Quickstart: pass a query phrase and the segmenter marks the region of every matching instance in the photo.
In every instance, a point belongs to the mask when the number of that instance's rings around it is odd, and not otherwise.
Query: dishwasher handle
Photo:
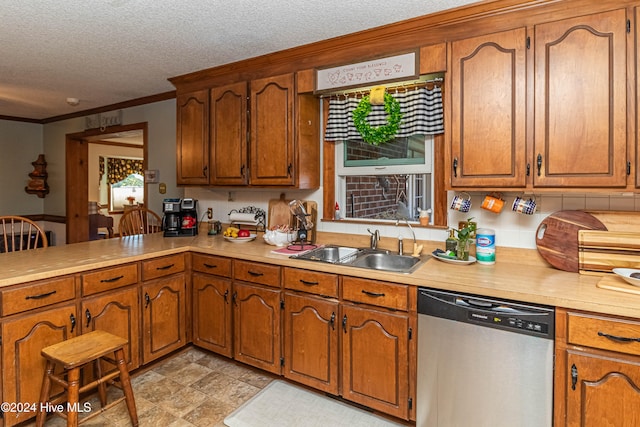
[[[503,304],[497,303],[493,303],[488,301],[484,301],[472,298],[456,297],[455,300],[455,305],[467,308],[476,308],[489,311],[505,313],[526,313],[523,311],[517,310],[513,308]]]

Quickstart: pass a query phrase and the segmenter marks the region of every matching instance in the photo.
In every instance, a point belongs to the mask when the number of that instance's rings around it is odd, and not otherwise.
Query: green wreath
[[[372,127],[366,119],[372,109],[369,96],[364,96],[353,112],[353,123],[365,142],[377,146],[394,138],[399,128],[401,122],[402,116],[399,102],[394,97],[387,93],[384,93],[384,110],[388,115],[387,119],[388,123],[377,127]]]

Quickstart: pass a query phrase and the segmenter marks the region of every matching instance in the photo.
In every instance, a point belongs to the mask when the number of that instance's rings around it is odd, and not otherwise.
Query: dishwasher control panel
[[[544,334],[548,334],[549,330],[549,324],[542,322],[530,320],[525,320],[518,317],[507,315],[503,315],[491,313],[489,314],[481,312],[472,311],[468,311],[468,321],[475,322],[487,323],[505,328],[509,328],[529,331]]]

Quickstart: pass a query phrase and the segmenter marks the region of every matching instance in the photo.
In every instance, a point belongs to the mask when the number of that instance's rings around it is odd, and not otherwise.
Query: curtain
[[[131,174],[135,173],[143,175],[143,160],[139,160],[119,158],[107,158],[107,180],[108,184],[114,184],[123,180]]]
[[[425,87],[400,93],[389,92],[399,103],[401,108],[402,120],[396,137],[406,137],[418,134],[439,134],[444,132],[442,93],[440,87],[434,86],[432,90]],[[340,97],[330,99],[328,119],[325,135],[325,140],[331,141],[356,139],[361,140],[361,136],[353,124],[352,113],[362,99],[351,96],[344,98]],[[384,105],[373,105],[370,113],[367,117],[369,124],[374,127],[387,124],[387,114],[384,110]]]

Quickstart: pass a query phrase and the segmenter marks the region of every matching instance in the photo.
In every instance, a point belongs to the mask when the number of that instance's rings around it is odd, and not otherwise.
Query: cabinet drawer
[[[231,277],[231,259],[222,257],[198,254],[192,254],[192,269],[199,272],[216,275],[224,277]]]
[[[636,355],[640,355],[640,322],[636,322],[623,319],[596,316],[578,313],[568,313],[568,343],[576,345],[592,347],[607,350]]]
[[[179,254],[155,259],[142,262],[142,280],[144,281],[185,271],[185,262],[183,254]]]
[[[3,290],[0,294],[2,310],[2,315],[5,316],[73,299],[76,295],[74,278],[70,276],[43,281],[11,289]]]
[[[248,282],[261,284],[276,287],[280,287],[280,277],[281,267],[277,266],[244,261],[234,260],[234,279]]]
[[[369,304],[399,310],[406,311],[408,306],[408,286],[352,277],[343,277],[342,294],[343,299],[355,302]]]
[[[338,297],[338,276],[334,274],[310,271],[292,268],[284,268],[284,287],[288,289],[296,290],[325,296]]]
[[[86,273],[82,275],[82,295],[86,296],[121,287],[138,283],[137,264],[128,264],[130,265],[120,266],[115,268],[111,268],[91,273]]]

